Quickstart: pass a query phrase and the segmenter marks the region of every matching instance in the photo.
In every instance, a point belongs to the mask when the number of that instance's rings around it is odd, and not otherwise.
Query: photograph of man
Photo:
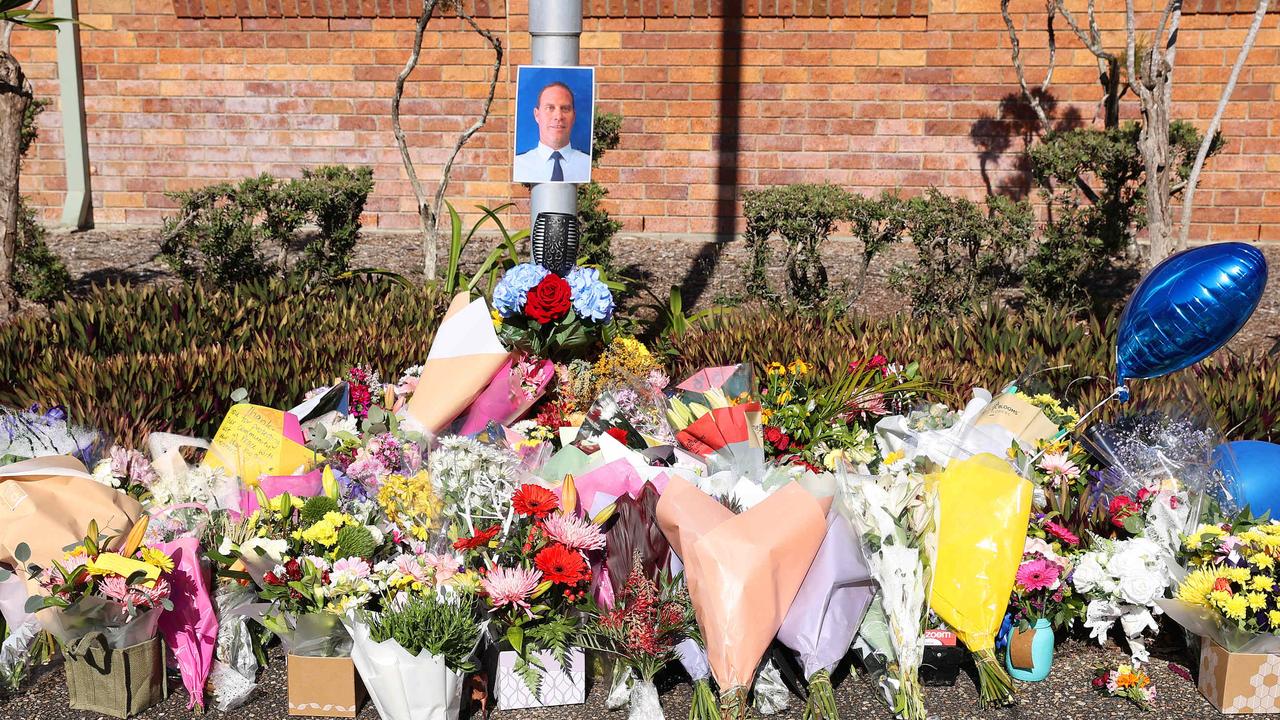
[[[530,183],[554,182],[585,183],[590,182],[594,76],[594,68],[529,66],[520,66],[517,76],[517,114],[515,126],[515,153],[513,178],[515,182]]]

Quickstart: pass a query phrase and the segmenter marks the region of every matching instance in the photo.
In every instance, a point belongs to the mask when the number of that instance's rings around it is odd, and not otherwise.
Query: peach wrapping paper
[[[510,354],[498,339],[487,304],[482,297],[472,302],[465,291],[454,297],[437,331],[416,388],[403,410],[405,415],[431,434],[437,434],[452,423],[490,383],[501,368],[510,358]]]
[[[693,485],[678,477],[672,477],[657,506],[657,522],[685,567],[685,576],[714,676],[723,692],[735,687],[749,687],[761,657],[779,629],[824,538],[831,497],[818,497],[797,482],[788,484],[752,508],[736,515]]]

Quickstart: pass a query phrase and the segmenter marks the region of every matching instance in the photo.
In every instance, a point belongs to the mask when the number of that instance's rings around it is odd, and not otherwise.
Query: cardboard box
[[[310,716],[352,718],[356,716],[366,696],[365,688],[350,657],[316,657],[289,655],[287,659],[288,714],[292,716]]]
[[[498,710],[509,710],[585,703],[586,694],[586,679],[585,656],[581,648],[569,648],[566,666],[562,668],[547,650],[534,653],[546,670],[540,670],[539,693],[535,696],[521,676],[515,673],[514,668],[517,656],[514,651],[507,649],[497,652],[494,688]]]
[[[1207,700],[1224,714],[1259,714],[1280,713],[1280,655],[1264,654],[1230,653],[1209,638],[1202,638],[1198,687]]]

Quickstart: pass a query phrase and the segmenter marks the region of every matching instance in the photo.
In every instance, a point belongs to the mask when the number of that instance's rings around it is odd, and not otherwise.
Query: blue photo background
[[[516,106],[516,154],[521,154],[537,146],[539,139],[538,128],[533,116],[538,94],[547,84],[557,81],[562,82],[570,88],[574,96],[576,117],[571,133],[571,146],[589,155],[592,140],[593,104],[593,68],[555,68],[520,66],[518,70],[518,94]]]

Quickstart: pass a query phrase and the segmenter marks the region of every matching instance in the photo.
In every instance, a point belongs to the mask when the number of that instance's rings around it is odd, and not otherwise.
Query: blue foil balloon
[[[1128,399],[1127,380],[1156,377],[1188,367],[1221,347],[1239,331],[1259,304],[1267,278],[1267,266],[1263,253],[1249,244],[1230,242],[1201,246],[1175,254],[1157,265],[1141,282],[1131,297],[1120,319],[1116,353],[1117,384],[1121,401]]]
[[[1269,510],[1273,519],[1280,510],[1280,477],[1276,474],[1280,465],[1280,445],[1262,441],[1247,440],[1230,442],[1215,449],[1213,456],[1214,463],[1228,481],[1227,486],[1236,497],[1232,498],[1241,510],[1247,504],[1252,514],[1258,517]]]

